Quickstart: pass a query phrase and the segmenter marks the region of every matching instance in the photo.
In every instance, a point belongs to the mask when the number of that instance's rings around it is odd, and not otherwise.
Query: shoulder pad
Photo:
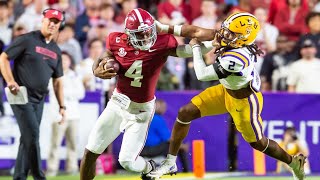
[[[222,54],[220,61],[221,66],[225,69],[230,72],[239,72],[250,65],[250,59],[245,51],[241,52],[232,50],[230,51],[228,51]]]

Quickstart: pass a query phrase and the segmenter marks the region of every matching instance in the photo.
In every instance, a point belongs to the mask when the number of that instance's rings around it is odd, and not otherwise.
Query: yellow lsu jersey
[[[219,79],[220,83],[227,89],[236,90],[247,87],[249,83],[256,92],[260,90],[261,83],[259,75],[254,66],[256,57],[245,47],[244,47],[242,48],[241,48],[229,50],[224,53],[219,57],[218,56],[218,60],[221,66],[227,71],[232,73],[233,74],[225,78],[221,79]]]

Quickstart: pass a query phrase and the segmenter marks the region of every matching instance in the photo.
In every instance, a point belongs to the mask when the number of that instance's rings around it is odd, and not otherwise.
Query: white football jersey
[[[246,47],[241,48],[228,50],[221,55],[218,59],[220,64],[226,71],[231,72],[232,72],[232,74],[225,78],[221,79],[219,79],[220,83],[227,89],[236,90],[247,87],[249,83],[253,89],[257,91],[261,90],[260,89],[261,83],[259,75],[255,68],[255,55],[250,52]]]

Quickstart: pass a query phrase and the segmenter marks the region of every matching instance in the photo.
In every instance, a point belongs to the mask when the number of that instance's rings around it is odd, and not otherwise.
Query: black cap
[[[311,39],[307,39],[305,40],[304,40],[301,46],[301,48],[314,47],[316,47],[314,43],[313,43]]]

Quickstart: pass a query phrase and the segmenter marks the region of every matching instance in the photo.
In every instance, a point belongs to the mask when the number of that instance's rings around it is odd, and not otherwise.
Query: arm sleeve
[[[25,51],[26,47],[28,47],[27,42],[27,36],[30,36],[28,35],[23,35],[18,37],[17,37],[5,51],[8,56],[10,60],[14,60],[15,59],[19,56]]]
[[[204,61],[202,56],[201,51],[200,45],[195,45],[197,46],[193,46],[193,60],[195,72],[198,80],[203,81],[217,80],[219,79],[217,74],[215,71],[215,70],[212,65],[207,66]]]

